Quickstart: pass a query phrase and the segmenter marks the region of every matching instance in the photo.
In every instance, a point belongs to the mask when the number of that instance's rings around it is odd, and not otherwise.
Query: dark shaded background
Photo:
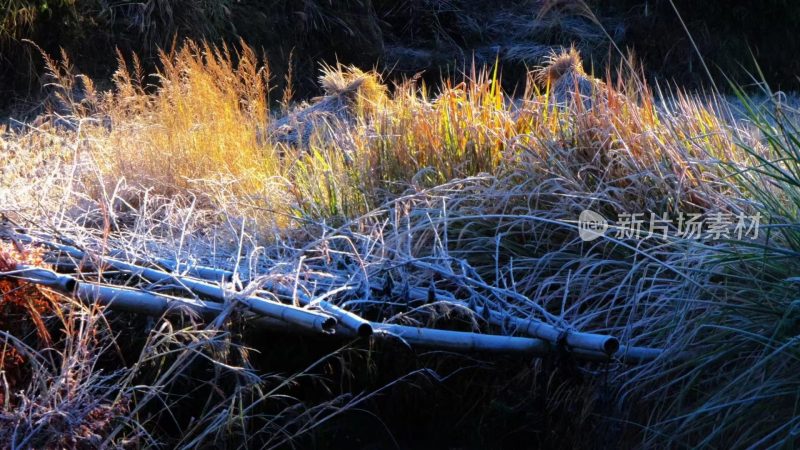
[[[42,99],[42,59],[36,47],[24,41],[29,39],[53,56],[63,47],[78,71],[92,76],[101,88],[116,67],[116,48],[126,55],[136,52],[152,71],[159,50],[187,37],[234,45],[241,39],[265,53],[279,91],[291,61],[295,87],[300,96],[315,95],[319,61],[352,63],[364,67],[376,67],[398,77],[423,71],[432,82],[445,74],[460,71],[474,58],[479,64],[501,59],[506,83],[511,88],[521,80],[526,68],[537,65],[552,47],[576,44],[598,73],[610,62],[613,68],[619,56],[610,43],[609,37],[623,50],[633,49],[650,77],[695,89],[709,83],[707,76],[669,0],[576,1],[572,0],[479,1],[475,0],[144,0],[138,3],[121,0],[5,0],[0,21],[0,110],[21,114],[34,110]],[[749,84],[755,58],[772,88],[788,90],[798,89],[797,25],[800,21],[800,2],[785,0],[748,1],[744,0],[708,1],[675,0],[675,4],[719,84],[727,85],[723,73],[739,83]],[[600,29],[587,12],[587,5],[603,25]]]

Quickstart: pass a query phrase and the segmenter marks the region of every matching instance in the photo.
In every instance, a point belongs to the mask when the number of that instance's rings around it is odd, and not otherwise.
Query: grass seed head
[[[546,58],[544,65],[535,71],[535,80],[543,86],[552,86],[565,75],[572,74],[585,76],[579,51],[574,46],[559,53],[553,52]]]

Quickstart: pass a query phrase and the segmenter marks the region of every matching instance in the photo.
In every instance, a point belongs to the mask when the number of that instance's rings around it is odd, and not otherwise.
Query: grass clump
[[[215,173],[239,180],[243,190],[256,191],[262,187],[253,180],[268,178],[278,173],[274,149],[259,145],[256,139],[257,125],[267,121],[269,67],[260,66],[255,53],[246,47],[236,56],[237,64],[226,48],[217,49],[190,43],[170,54],[162,54],[163,69],[156,75],[159,82],[158,92],[155,96],[146,92],[146,82],[136,59],[131,72],[120,56],[120,67],[114,77],[116,93],[104,98],[98,108],[101,114],[105,113],[112,124],[102,144],[113,152],[106,156],[108,175],[117,179],[128,176],[130,183],[137,185],[156,185],[164,193],[170,188],[187,189],[195,182]]]
[[[761,228],[757,240],[731,239],[706,248],[708,255],[703,262],[703,272],[708,278],[706,289],[713,294],[711,305],[696,319],[701,325],[675,344],[692,350],[693,358],[664,373],[652,376],[662,385],[653,394],[665,401],[654,415],[653,429],[659,432],[649,436],[649,442],[660,442],[670,435],[669,442],[694,442],[701,446],[722,444],[737,448],[781,448],[796,445],[798,425],[797,403],[800,399],[797,389],[798,337],[796,286],[797,225],[796,200],[798,183],[797,172],[797,113],[776,98],[756,107],[753,99],[738,91],[750,128],[737,130],[737,150],[742,156],[741,162],[725,161],[729,167],[731,188],[741,195],[742,206],[761,218]]]
[[[162,55],[163,68],[149,87],[135,61],[129,69],[121,59],[113,91],[94,93],[74,105],[68,128],[55,117],[37,128],[4,135],[7,213],[69,233],[98,248],[109,243],[141,253],[204,258],[254,280],[326,300],[377,320],[419,325],[443,323],[468,330],[517,332],[468,311],[503,311],[566,329],[608,333],[625,345],[665,349],[657,360],[636,367],[580,365],[569,358],[534,362],[533,371],[550,377],[536,391],[546,405],[582,405],[581,420],[598,420],[609,429],[602,438],[612,446],[713,446],[731,448],[792,446],[797,430],[797,302],[794,297],[797,244],[797,119],[779,104],[762,111],[742,99],[750,121],[737,120],[724,98],[703,99],[687,94],[657,95],[631,70],[619,79],[597,79],[586,72],[576,50],[552,56],[518,96],[510,96],[500,86],[500,68],[474,69],[461,80],[447,80],[435,91],[416,78],[386,88],[377,74],[346,66],[325,67],[321,81],[326,94],[277,117],[268,109],[269,71],[244,44],[236,51],[191,43]],[[184,316],[181,322],[163,318],[148,333],[139,361],[128,365],[112,378],[84,378],[81,387],[115,383],[125,395],[103,403],[117,420],[106,440],[139,438],[143,445],[158,444],[158,421],[171,420],[182,444],[217,443],[236,435],[243,445],[294,439],[334,403],[303,404],[299,422],[288,421],[269,399],[282,396],[249,366],[249,355],[233,327],[210,328]],[[618,233],[624,213],[661,216],[762,214],[770,223],[755,239],[682,236],[673,221],[662,236]],[[612,229],[593,242],[580,240],[576,218],[587,208],[608,217]],[[197,421],[187,422],[147,408],[190,404],[200,393],[214,392]],[[109,334],[97,313],[73,306],[70,320]],[[51,60],[51,70],[66,88],[73,79]],[[202,381],[200,391],[182,385],[187,370]],[[86,364],[104,351],[82,346]],[[77,227],[100,210],[95,227]],[[230,374],[237,382],[226,384],[220,374]],[[338,412],[353,404],[335,403]],[[12,188],[27,195],[13,198]]]

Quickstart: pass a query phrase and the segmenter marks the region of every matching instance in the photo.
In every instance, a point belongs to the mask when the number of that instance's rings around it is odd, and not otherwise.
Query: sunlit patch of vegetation
[[[607,420],[633,424],[621,435],[625,445],[746,447],[792,445],[797,431],[797,284],[798,135],[795,114],[779,103],[757,108],[742,94],[749,121],[736,120],[727,100],[686,95],[657,96],[626,62],[619,77],[588,74],[576,51],[552,57],[550,69],[530,73],[525,91],[513,97],[501,89],[499,67],[477,68],[435,89],[414,78],[387,88],[378,74],[344,66],[323,68],[324,97],[292,107],[282,119],[269,110],[269,68],[246,44],[232,49],[190,42],[161,56],[162,69],[150,80],[135,59],[129,65],[121,55],[112,91],[100,92],[62,63],[48,58],[50,74],[72,112],[69,117],[48,117],[3,137],[3,212],[18,219],[125,244],[133,251],[192,252],[199,257],[218,256],[238,269],[261,270],[309,291],[355,284],[368,293],[375,283],[391,297],[395,281],[404,300],[429,293],[452,304],[485,304],[581,330],[601,331],[618,337],[623,344],[665,348],[664,356],[638,367],[615,366],[609,373],[621,412]],[[249,405],[283,395],[250,369],[245,349],[227,331],[190,321],[175,323],[163,318],[151,331],[138,362],[113,379],[88,375],[73,382],[76,395],[95,395],[100,386],[116,383],[120,394],[102,405],[114,413],[112,433],[101,413],[106,444],[135,437],[148,446],[162,439],[155,424],[166,415],[137,415],[148,401],[156,402],[163,386],[178,382],[192,359],[203,358],[210,366],[203,383],[210,386],[231,372],[240,380],[217,394],[187,431],[182,445],[217,442],[229,433],[247,437],[253,423],[270,425],[276,434],[286,431],[277,422],[258,416]],[[645,239],[609,234],[591,243],[579,240],[574,222],[583,209],[592,209],[613,220],[625,213],[662,214],[695,213],[762,214],[771,225],[756,240]],[[71,330],[103,332],[105,345],[115,342],[100,314],[73,305],[55,316]],[[99,343],[87,337],[80,348],[67,338],[59,353],[87,371]],[[163,364],[145,388],[139,380],[143,368]],[[51,385],[30,383],[26,396],[47,395]],[[587,392],[566,389],[557,395],[560,405]],[[397,316],[419,324],[421,311]],[[32,365],[32,372],[62,370],[66,368]],[[369,305],[394,299],[367,298],[358,301]],[[69,97],[77,85],[85,92],[79,99]],[[248,262],[240,253],[249,241]]]

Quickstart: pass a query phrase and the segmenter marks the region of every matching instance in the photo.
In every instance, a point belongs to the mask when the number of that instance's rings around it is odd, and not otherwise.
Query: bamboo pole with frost
[[[179,302],[201,313],[217,313],[222,310],[223,304],[214,302],[205,302],[201,300],[180,299],[134,290],[78,281],[74,277],[55,273],[46,269],[20,265],[13,271],[1,275],[12,277],[47,286],[76,297],[83,302],[96,300],[100,303],[132,311],[157,315],[165,312],[170,307],[169,299]],[[328,315],[266,300],[258,297],[247,297],[240,300],[254,312],[264,316],[318,332],[331,333],[335,332],[336,319]],[[206,293],[214,293],[223,296],[220,292],[208,290],[205,284]]]
[[[631,363],[646,362],[659,357],[663,350],[641,347],[620,346],[617,338],[597,334],[562,330],[539,321],[514,317],[500,312],[488,310],[488,322],[497,325],[510,325],[532,337],[526,338],[451,331],[371,322],[322,299],[313,299],[301,292],[296,297],[303,306],[314,305],[330,316],[268,300],[257,296],[248,296],[241,301],[253,311],[263,316],[261,322],[279,328],[287,328],[295,324],[307,329],[332,333],[335,327],[339,335],[367,337],[377,330],[382,334],[395,335],[414,345],[465,351],[490,351],[531,353],[540,355],[548,352],[556,344],[564,343],[580,358],[592,360],[607,360],[611,358]],[[63,291],[75,291],[82,301],[92,300],[123,310],[157,314],[161,314],[178,302],[202,314],[218,314],[222,307],[219,303],[177,298],[109,286],[80,282],[71,277],[36,268],[27,268],[27,280],[35,282],[30,278],[37,272],[40,276],[38,282]],[[220,301],[225,301],[225,292],[221,287],[189,277],[176,275],[109,257],[100,257],[101,261],[120,271],[136,275],[155,283],[176,282],[193,295],[199,294]],[[202,279],[222,281],[231,279],[234,273],[221,269],[196,265],[189,272]],[[24,234],[14,237],[24,242],[39,242],[77,259],[83,259],[86,253],[74,247],[47,242]],[[171,270],[177,270],[179,263],[159,259],[159,264]],[[475,306],[469,309],[486,318],[485,307]],[[285,291],[285,287],[276,284],[268,287],[278,291]],[[469,308],[463,301],[455,302]],[[286,291],[278,294],[289,295]]]
[[[185,307],[208,319],[215,317],[223,311],[224,307],[221,303],[167,296],[131,289],[79,281],[70,276],[55,273],[50,270],[20,265],[16,270],[1,275],[43,285],[72,296],[87,305],[98,304],[117,310],[154,315],[161,315]],[[410,345],[463,352],[515,353],[542,356],[552,353],[554,348],[551,343],[539,338],[503,336],[415,327],[403,325],[368,322],[376,332],[375,337],[397,336]],[[623,347],[613,355],[613,359],[628,363],[640,363],[649,361],[661,355],[661,350],[636,347]],[[305,321],[301,324],[287,320],[291,315],[284,315],[282,321],[271,316],[255,318],[255,324],[282,331],[291,331],[301,325],[300,329],[306,331],[320,331],[318,322],[311,326]],[[594,361],[610,361],[609,355],[599,351],[577,349],[572,353],[580,359]],[[356,337],[358,330],[339,324],[338,334],[344,337]],[[287,308],[294,308],[288,305],[281,305]]]
[[[224,301],[224,292],[217,286],[185,276],[171,274],[155,269],[144,267],[114,258],[100,257],[101,261],[118,270],[140,276],[153,282],[177,281],[191,292],[213,298],[220,301]],[[373,331],[371,324],[364,319],[324,300],[316,301],[300,294],[299,299],[303,306],[314,305],[347,327],[355,331],[357,335],[364,337],[371,335]],[[233,279],[233,272],[222,269],[198,265],[190,266],[187,273],[208,281],[228,281]],[[14,237],[25,242],[39,242],[76,259],[82,259],[86,256],[85,252],[75,247],[36,239],[30,235],[18,234]],[[255,311],[265,315],[275,317],[269,302],[258,296],[249,296],[241,301]],[[181,263],[158,258],[158,264],[169,270],[176,271]]]

